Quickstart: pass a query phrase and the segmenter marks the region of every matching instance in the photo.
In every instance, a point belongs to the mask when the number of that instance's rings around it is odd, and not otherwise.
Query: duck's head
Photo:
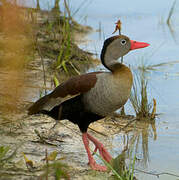
[[[136,49],[143,48],[149,46],[149,44],[144,42],[140,42],[132,40],[130,40],[127,36],[121,35],[117,36],[114,36],[109,38],[104,41],[104,44],[101,53],[101,59],[102,63],[105,67],[111,71],[113,71],[113,68],[115,64],[119,64],[118,59],[118,58],[122,57],[128,53],[130,51]]]

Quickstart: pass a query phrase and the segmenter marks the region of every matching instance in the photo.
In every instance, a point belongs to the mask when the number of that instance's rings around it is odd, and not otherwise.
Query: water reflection
[[[134,157],[136,157],[136,163],[140,166],[147,167],[148,164],[150,160],[149,147],[149,142],[151,142],[150,138],[153,137],[151,138],[155,141],[157,138],[157,132],[155,124],[155,120],[151,120],[153,121],[136,121],[133,128],[134,129],[129,132],[128,132],[122,137],[124,146],[122,147],[124,147],[122,151],[113,161],[112,165],[115,170],[122,176],[126,173],[126,169],[130,169],[126,167],[132,166],[131,165],[132,162]]]

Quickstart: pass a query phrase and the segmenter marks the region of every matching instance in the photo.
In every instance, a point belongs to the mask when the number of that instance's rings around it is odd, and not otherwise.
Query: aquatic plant
[[[130,101],[136,114],[137,119],[146,119],[150,120],[155,118],[156,106],[156,101],[157,100],[153,99],[153,104],[155,104],[152,107],[152,102],[149,101],[147,91],[148,81],[146,77],[144,72],[140,72],[138,76],[137,73],[135,76],[133,85],[132,90],[130,97]],[[153,107],[153,109],[151,108]]]

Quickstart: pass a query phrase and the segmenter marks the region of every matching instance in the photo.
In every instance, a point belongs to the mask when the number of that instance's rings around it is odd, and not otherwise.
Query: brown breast
[[[132,74],[130,70],[127,66],[123,65],[121,67],[112,73],[113,72],[105,72],[97,75],[97,81],[94,87],[88,92],[84,93],[83,98],[87,110],[97,114],[100,115],[105,116],[118,109],[124,105],[128,99],[129,98],[133,80],[132,79]]]

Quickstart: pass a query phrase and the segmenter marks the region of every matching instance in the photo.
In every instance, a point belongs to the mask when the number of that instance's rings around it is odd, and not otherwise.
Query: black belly
[[[75,124],[77,124],[82,132],[86,132],[89,125],[91,123],[98,120],[103,118],[103,117],[91,112],[85,110],[85,105],[82,101],[82,97],[83,96],[79,95],[64,102],[59,106],[54,107],[48,114],[49,115],[55,119],[67,119]],[[61,115],[59,118],[59,110],[60,106],[62,107],[61,111]]]

